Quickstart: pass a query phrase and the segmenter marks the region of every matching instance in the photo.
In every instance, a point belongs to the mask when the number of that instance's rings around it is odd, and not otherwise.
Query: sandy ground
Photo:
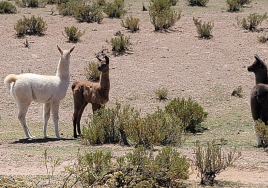
[[[268,46],[258,42],[257,37],[266,32],[268,28],[268,24],[265,20],[260,28],[261,32],[248,32],[237,27],[236,17],[244,17],[253,12],[264,13],[267,9],[268,4],[266,0],[255,1],[241,12],[231,13],[225,11],[226,5],[225,1],[211,0],[206,8],[194,7],[188,7],[185,1],[181,1],[176,8],[181,8],[183,16],[169,32],[155,33],[147,12],[141,12],[141,0],[134,3],[127,2],[128,14],[140,18],[140,31],[136,33],[130,33],[121,26],[119,19],[111,19],[105,18],[101,24],[93,23],[78,23],[74,18],[58,15],[57,11],[51,16],[51,10],[56,8],[52,5],[36,9],[20,8],[18,14],[10,15],[0,15],[0,67],[0,74],[2,82],[8,74],[25,72],[29,71],[39,74],[54,75],[59,58],[59,53],[55,45],[59,45],[64,49],[70,49],[74,44],[68,43],[62,34],[64,27],[73,25],[85,32],[81,42],[77,43],[75,49],[72,54],[70,67],[71,77],[71,82],[85,79],[84,68],[87,62],[96,61],[95,54],[105,48],[112,49],[105,41],[110,39],[119,30],[127,36],[131,36],[132,46],[130,52],[120,56],[113,56],[110,52],[110,78],[111,82],[110,99],[108,105],[116,102],[127,103],[145,113],[153,112],[158,106],[162,107],[167,103],[160,103],[155,99],[154,90],[164,86],[169,91],[168,99],[180,96],[192,98],[204,105],[212,118],[219,117],[226,108],[233,108],[231,104],[224,106],[213,104],[218,101],[225,100],[224,95],[228,95],[239,86],[243,87],[244,98],[225,102],[230,103],[242,109],[248,109],[241,120],[245,119],[251,123],[248,97],[251,89],[255,83],[253,74],[247,72],[247,67],[254,62],[254,54],[258,54],[264,61],[268,56]],[[71,89],[69,89],[66,97],[61,105],[60,114],[60,123],[64,124],[60,129],[66,128],[63,136],[68,139],[59,141],[51,140],[41,140],[23,143],[23,131],[17,120],[17,108],[3,83],[0,87],[2,95],[0,99],[0,104],[1,121],[9,122],[13,129],[9,129],[10,134],[20,132],[20,137],[12,137],[12,139],[1,139],[0,152],[0,175],[31,175],[46,174],[42,153],[38,148],[47,148],[86,147],[72,140],[72,130],[71,119],[73,110]],[[252,148],[242,152],[242,157],[231,167],[217,176],[218,180],[238,182],[249,184],[253,184],[253,187],[268,186],[267,169],[268,171],[267,154],[263,149]],[[43,17],[49,27],[43,36],[26,36],[26,38],[16,38],[14,24],[24,16],[38,15]],[[212,32],[213,38],[209,40],[198,39],[192,17],[198,17],[205,21],[214,21],[214,27]],[[42,105],[34,103],[30,108],[27,115],[27,121],[34,123],[39,123],[41,132],[42,114]],[[118,155],[131,150],[130,148],[107,145]],[[72,162],[74,155],[66,154],[66,160],[56,169],[57,173],[64,169],[62,167]],[[216,88],[223,88],[216,92],[222,92],[219,100],[211,100]],[[192,149],[184,149],[180,151],[193,159]],[[198,183],[199,179],[194,172],[190,179]],[[0,135],[8,134],[3,125],[0,129]],[[30,48],[25,48],[24,43],[27,38],[30,43]],[[84,114],[92,113],[90,105],[85,110]],[[249,134],[254,140],[253,130]],[[20,150],[21,146],[28,149]],[[53,130],[50,137],[54,137]],[[53,127],[52,120],[49,126]]]

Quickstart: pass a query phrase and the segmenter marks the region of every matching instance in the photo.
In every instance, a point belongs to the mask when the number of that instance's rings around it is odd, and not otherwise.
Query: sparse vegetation
[[[160,89],[156,89],[154,92],[158,99],[161,100],[166,100],[167,99],[168,91],[166,88],[159,88]]]
[[[266,123],[264,122],[263,122],[260,120],[256,120],[255,123],[256,123],[255,125],[256,133],[259,134],[262,141],[262,145],[263,147],[267,147],[268,145],[268,126],[264,124]]]
[[[241,152],[237,152],[236,149],[230,150],[232,151],[226,152],[222,151],[223,140],[220,141],[222,142],[217,144],[214,139],[213,141],[209,142],[207,142],[207,146],[206,147],[202,147],[200,143],[197,140],[195,147],[195,159],[194,161],[197,168],[201,176],[201,184],[213,186],[215,182],[215,178],[217,174],[224,170],[229,166],[241,156]]]
[[[243,91],[242,86],[238,86],[237,89],[234,90],[231,95],[234,96],[238,96],[236,97],[242,98],[243,97],[243,93],[242,95]]]
[[[139,30],[139,20],[140,22],[139,18],[137,18],[130,16],[131,17],[127,17],[124,22],[122,19],[121,24],[122,26],[128,29],[132,32],[134,32],[138,30]]]
[[[30,34],[40,35],[44,34],[47,28],[47,24],[46,23],[43,19],[42,17],[37,17],[33,16],[30,18],[26,18],[24,15],[23,18],[17,21],[17,22],[14,27],[14,28],[16,31],[18,36],[23,36],[26,34],[32,35]]]
[[[130,41],[130,37],[126,37],[120,32],[116,37],[110,39],[112,40],[108,41],[108,40],[105,41],[112,45],[112,51],[116,52],[114,53],[119,53],[119,54],[123,53],[127,50],[128,50],[130,45],[132,45],[132,43]]]
[[[84,32],[81,32],[77,27],[73,26],[69,27],[65,27],[64,30],[64,34],[62,31],[63,36],[67,39],[68,39],[69,42],[78,42],[80,39],[84,34]]]
[[[251,0],[227,0],[226,2],[228,6],[228,9],[227,9],[229,12],[233,12],[240,11],[240,9],[244,6],[242,5],[249,4],[253,1]]]
[[[169,0],[150,0],[149,12],[151,23],[154,25],[155,31],[164,30],[168,29],[174,25],[181,17],[181,11],[172,10],[171,8],[171,4]]]
[[[11,3],[7,1],[0,1],[0,14],[13,14],[17,13],[17,9],[16,6]]]
[[[77,186],[96,187],[161,187],[179,187],[183,184],[178,180],[184,180],[189,178],[189,169],[190,165],[187,161],[185,156],[181,156],[176,150],[169,147],[165,147],[159,151],[159,152],[154,158],[152,151],[148,151],[143,147],[139,147],[130,152],[120,157],[116,157],[116,161],[112,161],[111,153],[109,152],[97,151],[78,156],[78,162],[72,167],[67,168],[67,177],[64,182],[63,187]]]
[[[177,4],[179,0],[169,0],[172,6],[178,5]]]
[[[96,2],[98,1],[92,1],[89,5],[89,3],[86,4],[81,1],[81,3],[79,3],[75,9],[74,14],[75,19],[79,21],[80,22],[89,22],[87,23],[95,22],[100,23],[103,19],[104,17],[102,13],[102,9],[100,5]]]
[[[212,37],[212,34],[211,33],[214,26],[214,23],[212,22],[203,22],[203,21],[193,17],[193,20],[200,38],[204,38],[208,39]]]
[[[110,18],[120,18],[125,15],[126,12],[125,7],[124,0],[114,0],[114,2],[107,2],[105,8],[104,7],[104,11],[108,16]]]
[[[87,77],[87,80],[95,82],[98,82],[99,81],[101,72],[98,69],[98,63],[96,62],[89,62],[85,68],[84,68],[86,79]]]
[[[46,0],[15,0],[16,5],[22,7],[29,7],[36,8],[38,7],[42,8],[46,6],[47,2]]]
[[[267,37],[265,33],[264,35],[258,36],[258,41],[262,43],[264,43],[268,41],[268,35]]]
[[[250,14],[247,18],[243,18],[241,21],[237,16],[236,20],[237,18],[237,25],[242,28],[247,30],[254,31],[256,30],[258,26],[262,23],[262,21],[266,20],[268,17],[267,18],[267,13],[266,13],[262,15],[260,15],[256,13],[254,13]]]
[[[200,6],[205,7],[209,1],[210,0],[188,0],[189,5],[192,6]]]

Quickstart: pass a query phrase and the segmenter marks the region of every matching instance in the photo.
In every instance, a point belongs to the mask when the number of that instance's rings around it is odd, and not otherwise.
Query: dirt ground
[[[101,24],[93,23],[78,23],[74,18],[60,16],[56,10],[52,16],[51,12],[56,9],[54,5],[48,5],[44,8],[31,9],[27,8],[19,8],[19,13],[12,15],[0,15],[0,74],[2,82],[7,75],[12,73],[16,74],[29,71],[39,74],[54,75],[59,58],[59,53],[56,47],[57,43],[63,49],[70,49],[73,45],[77,45],[72,53],[70,68],[71,82],[85,79],[84,68],[87,62],[96,61],[95,54],[105,48],[111,50],[111,46],[105,41],[112,38],[117,31],[131,37],[132,46],[130,52],[120,56],[113,56],[110,52],[110,77],[111,85],[109,106],[118,101],[124,104],[129,104],[144,113],[153,112],[158,106],[162,107],[175,97],[190,97],[201,104],[208,113],[207,125],[209,131],[195,138],[208,140],[212,138],[228,138],[233,145],[238,147],[242,153],[242,157],[231,166],[217,176],[217,180],[235,182],[246,184],[245,187],[268,187],[267,173],[268,169],[267,152],[261,148],[257,148],[252,125],[249,102],[250,89],[255,85],[254,75],[248,72],[247,67],[254,62],[254,54],[258,54],[263,60],[267,60],[268,54],[268,46],[258,42],[258,37],[268,32],[268,22],[264,21],[259,28],[259,32],[250,32],[243,30],[237,26],[236,17],[241,18],[255,12],[262,14],[267,12],[268,2],[264,0],[255,0],[240,12],[232,13],[226,11],[227,6],[225,0],[211,0],[206,7],[188,7],[186,1],[181,0],[175,8],[182,10],[182,17],[169,32],[155,32],[147,12],[141,12],[142,0],[126,0],[127,14],[140,18],[140,31],[132,34],[122,27],[120,19],[113,19],[105,18]],[[71,120],[73,109],[71,89],[69,88],[66,98],[62,101],[60,111],[60,130],[64,140],[59,141],[55,139],[53,124],[51,120],[49,126],[51,139],[46,140],[42,139],[42,105],[33,103],[28,111],[27,120],[37,139],[27,141],[17,118],[17,107],[5,86],[1,83],[0,88],[2,95],[0,99],[0,175],[39,175],[46,174],[46,170],[43,157],[44,149],[52,149],[54,158],[58,157],[62,159],[61,165],[55,169],[58,174],[74,160],[78,147],[85,149],[98,149],[103,148],[112,150],[115,156],[132,150],[131,148],[111,145],[99,146],[85,146],[72,139],[72,124]],[[26,38],[16,38],[14,26],[23,15],[27,17],[34,15],[42,16],[48,27],[44,36],[26,36]],[[199,39],[192,18],[197,17],[205,21],[214,21],[214,27],[212,31],[213,38],[209,40]],[[86,33],[77,44],[68,43],[62,34],[64,27],[74,25]],[[155,98],[154,91],[161,87],[168,88],[168,101],[160,102]],[[194,155],[191,145],[187,145],[180,149],[181,153],[187,155],[192,161]],[[231,97],[231,92],[239,86],[243,87],[243,98]],[[84,113],[82,122],[86,122],[87,114],[93,113],[89,104]],[[197,182],[201,180],[194,172],[189,181]],[[30,42],[30,48],[25,48],[24,43],[26,39]],[[224,132],[220,127],[225,127]],[[195,137],[189,140],[194,141]]]

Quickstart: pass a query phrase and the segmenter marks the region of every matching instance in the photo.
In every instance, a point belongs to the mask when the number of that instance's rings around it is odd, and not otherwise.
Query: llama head
[[[69,60],[70,59],[70,55],[73,50],[74,50],[75,46],[74,46],[69,50],[62,50],[58,44],[57,47],[61,55],[61,60]]]
[[[263,63],[265,62],[261,60],[258,55],[254,54],[256,55],[254,55],[255,59],[254,63],[252,65],[248,67],[248,71],[250,72],[254,72],[255,74],[259,74],[263,73],[266,74],[267,72],[267,67],[265,63]]]
[[[104,59],[101,59],[99,55],[98,55],[95,57],[99,60],[98,69],[99,71],[104,72],[108,71],[109,69],[109,59],[107,55],[103,54],[101,55],[104,55]]]

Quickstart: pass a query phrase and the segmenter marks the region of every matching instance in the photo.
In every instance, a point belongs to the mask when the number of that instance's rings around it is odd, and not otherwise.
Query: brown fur
[[[255,59],[254,63],[250,66],[248,67],[248,71],[250,72],[254,72],[255,76],[255,80],[256,84],[262,83],[264,84],[268,84],[267,69],[267,67],[265,63],[260,59],[258,55],[254,55]]]
[[[106,55],[105,57],[105,61],[103,61],[98,58],[100,62],[98,69],[101,71],[100,80],[98,83],[87,81],[74,82],[72,86],[73,95],[74,103],[73,126],[74,130],[74,138],[77,138],[77,134],[76,129],[77,129],[79,135],[81,135],[80,122],[82,114],[87,104],[90,103],[92,104],[92,109],[94,114],[102,105],[103,105],[109,101],[110,80],[109,79],[109,59]]]

